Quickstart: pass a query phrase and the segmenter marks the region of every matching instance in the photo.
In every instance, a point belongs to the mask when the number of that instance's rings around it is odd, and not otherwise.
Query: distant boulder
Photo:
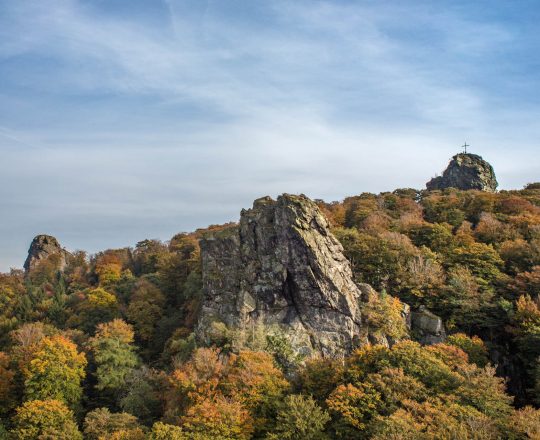
[[[462,190],[477,190],[489,192],[495,192],[498,185],[493,167],[479,155],[467,153],[461,153],[454,156],[447,167],[442,176],[435,177],[426,184],[428,190],[440,190],[448,188],[454,188]]]
[[[67,259],[70,253],[61,247],[58,241],[55,237],[48,235],[38,235],[33,240],[29,249],[27,258],[24,264],[24,268],[27,273],[36,267],[40,263],[45,260],[54,255],[59,255],[59,269],[63,269],[67,263]]]
[[[440,343],[446,341],[446,334],[443,322],[441,318],[431,312],[422,305],[419,309],[411,313],[411,326],[413,333],[419,341],[420,343],[428,345]]]

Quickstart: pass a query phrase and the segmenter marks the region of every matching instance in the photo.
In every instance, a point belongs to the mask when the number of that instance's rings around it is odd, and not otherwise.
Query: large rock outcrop
[[[269,197],[256,200],[252,209],[242,211],[239,225],[206,235],[201,241],[204,299],[197,330],[198,336],[204,339],[212,322],[222,322],[230,328],[248,329],[254,325],[277,326],[285,331],[294,348],[304,354],[315,352],[328,356],[342,356],[350,352],[354,347],[368,342],[371,338],[362,324],[361,302],[368,294],[372,287],[354,284],[350,265],[343,253],[342,246],[329,230],[329,224],[316,205],[306,197],[284,194],[275,201]]]
[[[492,192],[496,191],[498,183],[492,166],[480,156],[474,154],[462,153],[454,156],[447,167],[442,176],[435,177],[426,184],[427,190],[439,190],[447,188],[455,188],[463,190],[478,190]]]
[[[58,269],[63,269],[65,266],[70,253],[61,247],[58,241],[55,237],[48,235],[38,235],[33,240],[29,249],[27,258],[24,264],[25,271],[28,272],[36,267],[41,262],[54,256],[58,256],[58,260],[54,262],[58,265]]]

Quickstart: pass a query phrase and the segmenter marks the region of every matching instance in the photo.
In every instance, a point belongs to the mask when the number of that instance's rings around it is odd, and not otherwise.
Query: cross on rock
[[[464,149],[464,153],[467,154],[467,147],[471,146],[465,142],[466,143],[462,146]]]

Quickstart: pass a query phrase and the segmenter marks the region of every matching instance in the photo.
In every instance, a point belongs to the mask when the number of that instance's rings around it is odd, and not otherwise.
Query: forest
[[[29,270],[0,274],[0,439],[130,440],[321,439],[405,439],[436,440],[540,439],[540,194],[540,182],[521,189],[495,193],[449,189],[438,191],[399,190],[377,194],[366,193],[333,203],[316,200],[351,263],[355,281],[372,285],[379,296],[365,308],[366,322],[396,337],[392,346],[363,345],[343,359],[303,357],[293,350],[285,337],[267,332],[265,328],[232,329],[215,326],[210,344],[203,344],[194,336],[203,292],[199,239],[220,225],[176,235],[166,242],[151,239],[138,242],[133,248],[109,249],[91,256],[80,250],[70,255],[64,268],[54,254]],[[404,302],[412,308],[423,306],[443,319],[448,336],[445,342],[422,346],[398,318]]]

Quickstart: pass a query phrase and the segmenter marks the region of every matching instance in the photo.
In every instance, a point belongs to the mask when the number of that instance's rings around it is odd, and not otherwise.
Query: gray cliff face
[[[305,197],[284,194],[275,201],[268,197],[256,200],[252,209],[242,211],[239,225],[207,235],[201,242],[204,297],[197,333],[200,338],[205,338],[205,332],[212,321],[220,321],[232,328],[248,328],[253,324],[276,325],[285,331],[295,349],[304,354],[315,352],[328,356],[342,356],[350,352],[354,347],[368,342],[369,337],[363,327],[360,309],[364,289],[372,289],[366,285],[357,286],[353,281],[350,265],[344,255],[342,246],[330,232],[328,222],[314,202]]]
[[[25,271],[28,272],[36,267],[41,262],[54,255],[59,255],[59,269],[63,269],[65,267],[67,258],[70,254],[60,246],[59,242],[55,237],[47,235],[38,235],[33,240],[29,249],[27,258],[24,264]]]
[[[462,153],[453,157],[443,175],[432,179],[426,184],[427,190],[439,190],[447,188],[455,188],[463,190],[478,190],[490,192],[495,192],[498,185],[493,167],[479,156],[474,154]]]

